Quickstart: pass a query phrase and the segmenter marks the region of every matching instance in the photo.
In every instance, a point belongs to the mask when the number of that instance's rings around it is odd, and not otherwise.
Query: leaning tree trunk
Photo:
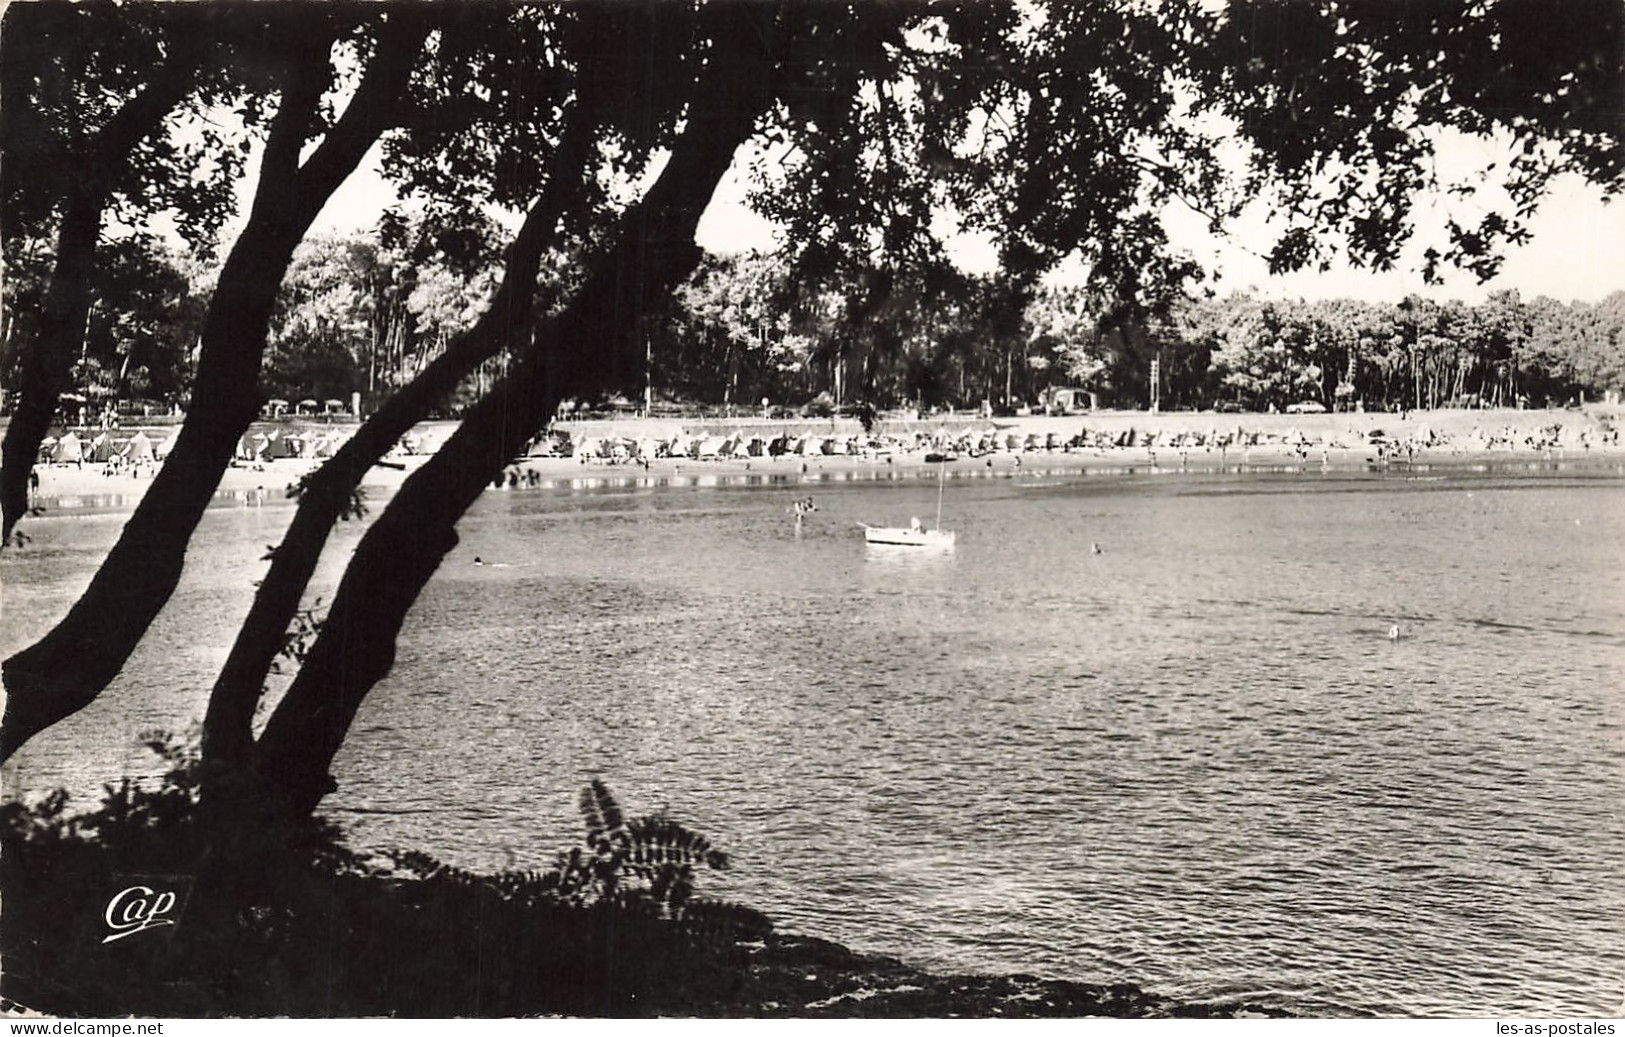
[[[0,465],[0,550],[9,542],[12,531],[27,509],[28,479],[63,392],[70,388],[72,364],[90,305],[94,254],[106,205],[116,182],[126,171],[132,150],[145,138],[158,130],[166,117],[195,85],[200,64],[194,47],[185,47],[155,73],[154,77],[109,120],[90,145],[79,168],[83,175],[67,178],[68,192],[56,244],[55,262],[42,310],[38,335],[23,351],[19,382],[19,397],[6,430]]]
[[[503,280],[486,311],[469,331],[460,336],[415,379],[390,397],[337,453],[302,483],[295,517],[279,545],[210,696],[203,729],[204,759],[225,765],[213,773],[224,773],[242,761],[252,746],[251,724],[268,673],[276,658],[333,526],[344,516],[363,476],[469,372],[505,348],[521,345],[530,330],[539,262],[568,206],[579,197],[591,153],[594,113],[576,110],[565,130],[545,190],[533,205],[509,250]]]
[[[266,143],[253,210],[221,273],[205,324],[193,405],[169,455],[92,582],[65,618],[39,641],[6,660],[2,669],[9,702],[0,729],[0,759],[5,759],[34,734],[89,704],[115,677],[179,582],[187,545],[242,435],[259,411],[258,374],[274,299],[296,246],[331,194],[353,171],[379,134],[392,123],[429,25],[420,17],[395,17],[380,31],[378,50],[347,109],[303,166],[297,161],[332,73],[329,57],[330,34],[303,40]]]
[[[663,172],[643,202],[622,221],[618,241],[565,310],[539,327],[536,339],[509,377],[480,402],[431,461],[409,478],[357,547],[318,637],[257,743],[254,780],[261,809],[306,816],[333,786],[328,771],[366,693],[390,671],[403,618],[447,553],[457,544],[456,523],[502,467],[551,416],[562,397],[637,382],[644,358],[637,333],[645,311],[672,291],[696,267],[700,254],[693,241],[695,227],[733,156],[767,105],[771,8],[738,4],[719,13],[724,25],[700,82],[688,121]]]

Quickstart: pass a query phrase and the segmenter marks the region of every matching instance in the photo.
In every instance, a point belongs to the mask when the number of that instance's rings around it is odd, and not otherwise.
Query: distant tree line
[[[1593,303],[1521,298],[1515,290],[1494,292],[1478,305],[1409,296],[1395,303],[1269,300],[1250,292],[1173,300],[1159,314],[1119,305],[1088,287],[1042,286],[1027,290],[951,270],[892,283],[882,304],[860,313],[862,281],[804,287],[786,256],[748,253],[706,257],[663,309],[646,317],[647,378],[657,408],[705,407],[754,412],[765,398],[774,408],[815,404],[966,408],[1035,406],[1053,386],[1087,389],[1103,407],[1147,407],[1154,360],[1163,408],[1264,410],[1311,402],[1327,410],[1563,405],[1625,390],[1625,290]],[[405,384],[473,324],[496,288],[502,230],[479,215],[428,217],[390,212],[375,230],[310,237],[296,251],[276,300],[260,384],[267,400],[375,398]],[[187,404],[193,355],[214,272],[177,247],[142,234],[113,242],[97,275],[80,357],[74,367],[75,396]],[[7,242],[15,274],[5,281],[9,337],[31,311],[25,301],[40,291],[37,242]],[[508,368],[507,350],[480,362],[442,402],[441,413],[455,414],[475,402]],[[573,259],[559,253],[543,264],[542,296],[562,297]]]

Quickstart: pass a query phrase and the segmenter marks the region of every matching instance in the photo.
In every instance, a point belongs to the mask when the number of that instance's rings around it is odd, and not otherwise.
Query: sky
[[[1558,178],[1530,224],[1533,241],[1509,251],[1499,275],[1483,285],[1470,273],[1447,270],[1441,285],[1426,285],[1419,272],[1426,241],[1414,240],[1402,257],[1402,268],[1380,274],[1336,263],[1330,271],[1306,271],[1272,277],[1262,256],[1269,226],[1268,214],[1254,208],[1226,238],[1211,237],[1203,220],[1175,208],[1163,214],[1172,241],[1218,276],[1208,284],[1221,293],[1248,288],[1275,299],[1355,298],[1371,301],[1396,301],[1409,293],[1476,304],[1492,291],[1516,288],[1525,299],[1545,295],[1563,301],[1594,302],[1625,287],[1625,197],[1605,205],[1600,191],[1573,174]],[[745,153],[742,149],[702,218],[696,235],[700,245],[715,254],[774,248],[776,227],[748,209]],[[347,231],[369,227],[394,195],[378,172],[376,146],[362,168],[338,191],[318,219],[316,230]],[[1439,142],[1441,171],[1477,168],[1500,155],[1496,143],[1461,138]],[[983,273],[991,271],[995,258],[987,242],[963,236],[950,243],[950,255],[966,271]],[[1446,212],[1472,218],[1473,211],[1457,199],[1424,198],[1417,207],[1418,226],[1442,229]],[[1443,244],[1442,232],[1430,240]]]

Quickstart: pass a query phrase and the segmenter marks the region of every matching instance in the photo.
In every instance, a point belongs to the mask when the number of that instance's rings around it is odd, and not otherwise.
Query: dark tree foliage
[[[581,794],[585,844],[558,854],[553,866],[479,875],[410,851],[369,859],[348,850],[334,826],[309,818],[275,828],[247,832],[229,851],[199,821],[198,798],[203,766],[197,752],[155,732],[142,739],[169,766],[155,788],[121,780],[87,811],[61,790],[30,803],[12,801],[0,806],[0,885],[8,896],[0,952],[6,955],[5,995],[33,1010],[67,1015],[238,1016],[514,1015],[627,1011],[652,1000],[674,1006],[726,978],[739,961],[738,940],[765,938],[772,924],[758,912],[704,894],[702,874],[727,867],[726,857],[701,836],[668,817],[625,818],[606,786],[595,780]],[[122,888],[132,874],[188,877],[175,886],[177,927],[158,952],[138,939],[106,943],[105,903],[85,892]]]
[[[1625,9],[1610,0],[1583,0],[1561,4],[1522,0],[1478,4],[1350,2],[1318,7],[1281,0],[1234,0],[1213,45],[1230,63],[1224,81],[1242,131],[1258,148],[1247,183],[1249,192],[1286,184],[1280,196],[1294,223],[1271,254],[1272,268],[1285,270],[1328,259],[1334,249],[1378,269],[1392,268],[1412,228],[1412,202],[1424,189],[1476,193],[1476,185],[1441,183],[1432,162],[1436,143],[1425,130],[1435,126],[1478,135],[1509,134],[1516,151],[1500,179],[1511,205],[1488,200],[1489,209],[1475,227],[1451,222],[1446,248],[1429,247],[1425,273],[1432,276],[1440,263],[1455,264],[1487,278],[1497,271],[1505,245],[1527,241],[1525,224],[1559,172],[1578,172],[1613,196],[1625,186],[1621,84],[1625,79]]]

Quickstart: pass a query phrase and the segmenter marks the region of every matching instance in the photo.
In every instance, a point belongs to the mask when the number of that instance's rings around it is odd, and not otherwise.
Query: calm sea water
[[[542,867],[579,837],[574,797],[590,776],[602,776],[633,814],[665,809],[733,854],[734,870],[701,888],[764,908],[781,925],[940,970],[1011,971],[1117,981],[1193,998],[1247,997],[1315,1014],[1469,1015],[1619,1013],[1625,991],[1625,483],[1616,472],[1453,472],[1406,478],[1371,474],[1056,476],[948,480],[943,524],[959,532],[958,550],[933,556],[866,547],[855,524],[932,520],[939,490],[932,480],[663,487],[627,485],[488,493],[461,525],[462,542],[410,615],[394,675],[371,694],[335,770],[341,789],[326,805],[360,847],[420,848],[473,868]],[[275,542],[286,508],[214,511],[195,546],[182,591],[113,689],[7,768],[19,787],[84,786],[150,767],[134,733],[193,722],[262,566],[243,546]],[[116,518],[80,517],[37,526],[34,545],[4,561],[7,648],[23,643],[67,607],[116,533]],[[347,526],[320,579],[330,588],[359,531]],[[788,505],[810,491],[820,507],[797,536]]]

